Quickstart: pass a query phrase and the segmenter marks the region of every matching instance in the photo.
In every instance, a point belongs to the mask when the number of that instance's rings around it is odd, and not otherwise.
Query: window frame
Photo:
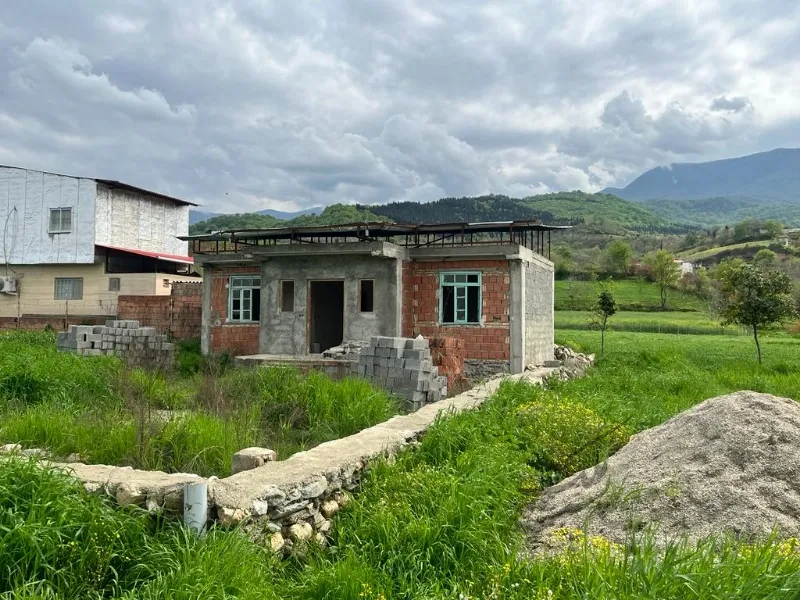
[[[260,303],[261,281],[261,275],[238,275],[229,277],[228,284],[228,294],[227,323],[244,324],[260,323],[260,305],[258,309],[259,319],[253,319],[254,304],[252,290],[259,290],[259,301]],[[234,312],[233,308],[234,300],[234,294],[237,292],[242,292],[239,298],[240,305],[239,310],[239,318],[234,318]],[[244,292],[249,292],[249,319],[241,318],[246,311],[242,307],[245,297]],[[248,280],[254,282],[249,285],[244,285],[241,283],[236,283]]]
[[[109,277],[108,280],[109,284],[108,285],[108,292],[121,292],[121,277]]]
[[[68,234],[72,232],[73,228],[73,214],[72,216],[73,208],[71,207],[54,207],[49,209],[48,218],[49,216],[48,225],[48,234]],[[53,213],[58,211],[59,215],[59,227],[56,229],[52,228],[53,220]],[[66,229],[64,226],[64,218],[63,216],[66,211],[69,215],[69,225]]]
[[[440,325],[446,326],[450,325],[465,326],[477,326],[482,325],[483,320],[482,309],[482,275],[481,271],[440,271],[439,276],[439,311],[438,320]],[[468,288],[478,288],[478,321],[468,321]],[[445,298],[444,287],[454,287],[454,300],[453,315],[454,321],[444,321],[444,304]],[[465,290],[463,298],[464,302],[463,308],[464,318],[459,320],[458,315],[461,311],[458,307],[458,288],[462,288]],[[477,282],[472,282],[468,281],[469,277],[477,275]],[[464,276],[464,282],[459,282],[455,280],[460,276]],[[449,277],[453,277],[453,281],[444,281]]]
[[[295,280],[280,280],[280,294],[279,313],[295,313]],[[286,303],[286,299],[291,298],[291,307],[287,310]],[[287,295],[286,291],[287,284],[291,284],[291,293]]]
[[[54,300],[59,301],[82,301],[83,299],[84,277],[54,277]],[[71,297],[67,298],[63,297],[59,297],[59,281],[68,281],[72,282],[70,290],[71,296],[75,296],[75,281],[79,282],[80,288],[80,293],[78,297]]]
[[[369,278],[365,279],[359,279],[359,285],[358,289],[359,293],[359,312],[365,314],[375,314],[375,279]],[[371,287],[370,295],[371,294],[369,311],[364,309],[364,285],[367,281]]]

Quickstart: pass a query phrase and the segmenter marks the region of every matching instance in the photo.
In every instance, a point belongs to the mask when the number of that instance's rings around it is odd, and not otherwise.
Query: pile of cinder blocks
[[[420,337],[416,339],[372,336],[369,346],[363,348],[357,361],[353,363],[352,372],[364,377],[381,387],[406,400],[409,409],[416,410],[425,404],[438,401],[447,395],[447,378],[439,375],[437,367],[433,366],[428,341]]]
[[[93,326],[71,325],[67,332],[57,333],[57,346],[58,350],[74,352],[83,355],[114,355],[122,357],[135,366],[145,366],[171,363],[174,353],[174,344],[167,342],[167,336],[160,334],[152,327],[142,327],[137,320],[110,320],[103,326]]]

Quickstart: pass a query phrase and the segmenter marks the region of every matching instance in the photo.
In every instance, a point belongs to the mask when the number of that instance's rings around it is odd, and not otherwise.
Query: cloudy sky
[[[341,202],[431,201],[440,197],[497,193],[520,196],[561,189],[598,190],[609,185],[624,185],[643,170],[659,164],[717,158],[800,144],[800,4],[794,0],[522,0],[510,1],[446,0],[1,0],[0,5],[0,163],[119,180],[199,201],[209,210],[240,211],[273,208],[289,210]]]

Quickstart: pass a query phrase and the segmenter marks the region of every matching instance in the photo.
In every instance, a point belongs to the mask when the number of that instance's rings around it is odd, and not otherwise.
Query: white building
[[[694,267],[693,263],[684,260],[679,258],[673,260],[679,266],[681,275],[682,276],[694,273]]]
[[[154,295],[169,294],[172,281],[197,281],[190,273],[192,263],[187,244],[177,237],[187,235],[190,202],[152,192],[112,180],[82,178],[0,165],[0,318],[42,315],[53,316],[75,315],[100,316],[115,314],[119,294]]]

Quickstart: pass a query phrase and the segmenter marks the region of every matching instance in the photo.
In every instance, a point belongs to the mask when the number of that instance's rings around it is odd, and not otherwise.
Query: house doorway
[[[317,354],[341,344],[343,340],[344,312],[344,281],[311,281],[310,286],[309,313],[310,353]]]

